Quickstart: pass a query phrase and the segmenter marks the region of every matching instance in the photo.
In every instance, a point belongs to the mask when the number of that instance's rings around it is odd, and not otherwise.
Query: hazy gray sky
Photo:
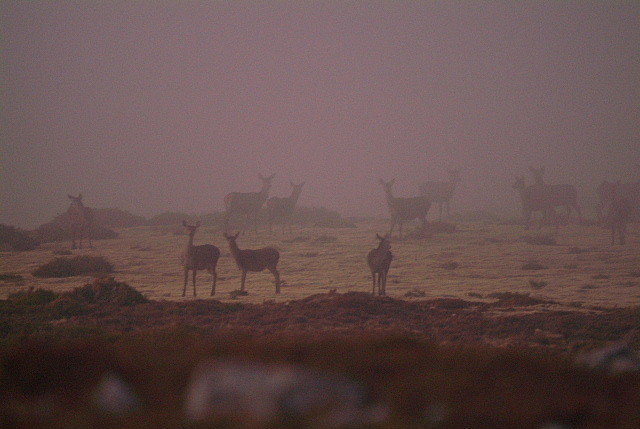
[[[223,209],[223,196],[230,191],[256,191],[260,184],[256,175],[276,173],[271,195],[289,194],[289,181],[307,182],[299,203],[327,207],[345,214],[386,214],[386,206],[377,178],[396,179],[396,196],[414,195],[422,181],[445,179],[445,168],[462,167],[462,181],[452,209],[520,210],[517,195],[511,187],[514,174],[528,175],[528,165],[546,165],[548,182],[577,184],[584,207],[589,213],[595,186],[603,179],[635,180],[634,164],[640,160],[640,1],[600,1],[450,2],[408,1],[353,2],[333,1],[310,2],[56,1],[4,1],[0,3],[2,118],[1,128],[2,170],[0,222],[31,228],[66,210],[68,194],[84,193],[86,204],[95,207],[117,207],[147,216],[165,211],[208,212]]]

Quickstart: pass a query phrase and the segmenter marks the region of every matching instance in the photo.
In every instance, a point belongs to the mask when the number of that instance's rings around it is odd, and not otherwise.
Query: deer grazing
[[[290,182],[292,189],[291,195],[288,197],[272,197],[267,200],[266,207],[268,215],[269,231],[271,231],[274,220],[279,219],[282,223],[282,231],[285,232],[285,227],[287,224],[289,228],[289,232],[291,232],[291,227],[292,219],[298,199],[301,193],[304,183],[296,184]]]
[[[573,185],[565,184],[548,184],[544,183],[543,176],[545,171],[544,167],[537,168],[529,167],[530,170],[534,178],[534,186],[540,188],[539,191],[543,198],[547,199],[549,205],[553,207],[564,206],[566,209],[567,214],[566,215],[568,220],[570,218],[572,209],[575,210],[580,220],[582,217],[581,211],[577,201],[577,193],[576,189]]]
[[[388,236],[383,237],[378,234],[375,235],[379,241],[378,247],[371,250],[367,256],[367,262],[371,271],[373,285],[372,294],[375,295],[377,286],[379,296],[383,296],[386,295],[386,288],[387,274],[392,260],[391,245]]]
[[[245,292],[245,283],[247,272],[259,272],[268,269],[274,275],[275,283],[275,288],[276,294],[280,294],[280,276],[277,267],[280,256],[278,250],[272,247],[268,247],[257,249],[239,249],[236,241],[239,235],[239,232],[234,235],[223,234],[228,242],[231,254],[242,274],[241,279],[241,291]]]
[[[547,196],[542,187],[535,185],[526,186],[524,177],[516,177],[516,178],[513,188],[518,191],[522,202],[522,208],[524,216],[525,229],[529,229],[531,217],[533,213],[539,211],[542,213],[543,219],[552,218],[556,227],[557,227],[557,218],[555,215],[554,207]]]
[[[439,220],[442,220],[443,207],[445,207],[447,216],[450,216],[449,205],[450,201],[453,196],[458,183],[461,181],[459,169],[447,169],[446,171],[449,177],[449,182],[433,181],[429,181],[422,184],[419,189],[421,195],[427,199],[430,203],[438,203],[439,207]]]
[[[67,211],[72,243],[72,249],[76,249],[76,239],[78,242],[78,247],[82,249],[82,241],[83,237],[87,237],[90,249],[92,247],[91,238],[91,230],[94,218],[93,210],[89,207],[85,207],[82,202],[82,194],[79,194],[77,198],[68,194],[68,198],[72,201]]]
[[[211,296],[215,295],[215,291],[217,279],[217,273],[216,268],[220,253],[219,247],[209,244],[194,246],[193,243],[195,234],[200,225],[199,221],[194,225],[189,225],[184,219],[182,224],[189,236],[186,247],[182,256],[182,261],[184,268],[184,277],[183,298],[186,294],[186,290],[188,281],[189,271],[192,270],[193,295],[196,296],[196,275],[197,271],[206,269],[213,276]]]
[[[253,222],[254,230],[257,231],[257,218],[261,208],[267,199],[272,180],[276,174],[266,177],[259,174],[259,178],[263,182],[259,192],[246,192],[248,193],[233,192],[226,195],[224,199],[225,207],[225,231],[229,231],[229,221],[231,217],[239,218],[241,217],[245,219],[245,226],[251,219]]]
[[[379,179],[380,184],[383,186],[386,196],[387,203],[391,219],[391,224],[389,234],[391,236],[395,225],[399,224],[399,234],[402,239],[402,226],[405,221],[409,221],[415,219],[420,219],[423,231],[426,226],[426,218],[431,204],[424,196],[404,198],[399,198],[393,197],[392,188],[395,182],[395,178],[388,182]]]

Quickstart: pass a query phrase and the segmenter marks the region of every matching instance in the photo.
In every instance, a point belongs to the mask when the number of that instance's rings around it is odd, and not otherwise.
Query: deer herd
[[[240,232],[250,228],[257,232],[258,217],[264,206],[270,232],[275,221],[281,222],[283,234],[287,225],[291,233],[291,225],[296,205],[304,184],[290,183],[292,190],[288,197],[268,197],[274,175],[266,176],[258,175],[262,185],[258,192],[231,192],[225,196],[224,233],[232,257],[241,273],[240,293],[244,293],[247,272],[269,271],[274,275],[275,292],[280,294],[281,284],[280,275],[277,267],[280,257],[278,250],[273,247],[254,249],[239,249],[237,242]],[[394,197],[392,189],[396,179],[388,181],[378,180],[384,192],[390,218],[389,232],[383,236],[376,234],[378,245],[367,254],[366,260],[371,272],[373,288],[372,294],[385,295],[387,276],[392,259],[390,239],[397,224],[401,239],[403,223],[417,219],[424,230],[427,224],[427,215],[432,205],[438,204],[440,221],[444,210],[449,216],[449,203],[461,179],[459,170],[446,170],[450,180],[424,182],[419,188],[419,195],[414,197]],[[527,185],[523,176],[517,176],[513,185],[521,200],[525,230],[530,227],[533,214],[540,213],[539,229],[545,222],[558,228],[561,218],[555,208],[565,208],[564,220],[568,220],[574,211],[580,221],[582,217],[575,186],[567,184],[549,184],[544,181],[545,167],[528,167],[533,178],[533,184]],[[640,211],[640,178],[635,182],[624,183],[603,181],[597,190],[599,200],[597,208],[598,219],[611,230],[611,244],[615,244],[617,238],[620,244],[625,244],[626,226],[634,212]],[[207,270],[213,276],[211,294],[215,294],[217,278],[216,267],[221,251],[212,244],[194,245],[194,236],[201,222],[192,225],[182,221],[188,238],[182,258],[184,281],[182,297],[186,295],[190,270],[192,274],[193,295],[196,296],[196,274],[198,270]],[[67,213],[73,248],[82,247],[82,237],[87,237],[91,247],[90,231],[93,221],[93,210],[82,205],[82,194],[77,197],[68,196],[72,201]],[[240,223],[240,231],[230,235],[230,225],[232,220]]]

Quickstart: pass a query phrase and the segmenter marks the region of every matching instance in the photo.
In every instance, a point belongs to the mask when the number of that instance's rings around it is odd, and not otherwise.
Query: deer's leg
[[[274,268],[269,268],[269,271],[274,275],[274,279],[275,283],[276,294],[279,294],[280,292],[280,276],[278,271],[276,267],[272,267]]]
[[[372,272],[372,295],[375,295],[376,285],[376,276],[375,272]]]
[[[196,296],[196,275],[197,271],[194,267],[193,272],[193,278],[192,276],[193,282],[193,295]]]
[[[186,289],[188,281],[188,272],[189,272],[188,268],[185,268],[184,271],[184,281],[183,292],[182,297],[186,296]]]
[[[215,268],[213,268],[212,272],[213,280],[211,292],[211,296],[214,296],[215,294],[216,285],[217,281],[217,272]]]
[[[245,289],[245,283],[247,272],[248,271],[244,270],[242,271],[241,280],[241,289],[239,290],[244,291]]]

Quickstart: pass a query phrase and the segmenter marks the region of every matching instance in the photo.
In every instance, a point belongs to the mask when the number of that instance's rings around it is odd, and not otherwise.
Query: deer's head
[[[192,237],[194,236],[197,230],[200,226],[201,225],[200,221],[197,221],[194,225],[190,225],[185,221],[187,220],[183,220],[182,224],[189,236]]]
[[[390,239],[389,235],[381,236],[380,235],[376,233],[376,237],[379,241],[378,249],[384,250],[385,251],[389,251],[391,248]]]

